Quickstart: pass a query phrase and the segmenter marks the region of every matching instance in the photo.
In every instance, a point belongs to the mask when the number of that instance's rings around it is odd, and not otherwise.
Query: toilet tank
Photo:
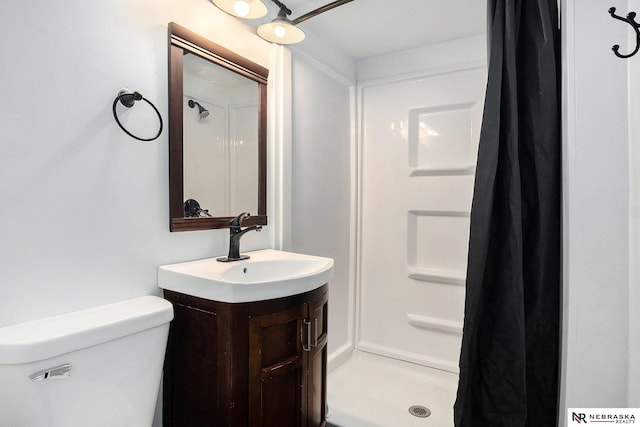
[[[148,427],[152,425],[160,383],[169,325],[173,317],[173,306],[164,299],[152,295],[0,328],[0,426],[16,427]]]

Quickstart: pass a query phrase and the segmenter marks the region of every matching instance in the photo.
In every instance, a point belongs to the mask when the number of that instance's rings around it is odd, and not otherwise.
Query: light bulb
[[[236,2],[235,0],[233,7],[236,14],[240,17],[244,17],[248,15],[250,11],[250,7],[248,3],[245,1],[241,0],[237,0]]]
[[[284,37],[286,33],[286,29],[282,26],[281,25],[277,25],[274,29],[274,33],[276,36],[277,37],[282,38]]]

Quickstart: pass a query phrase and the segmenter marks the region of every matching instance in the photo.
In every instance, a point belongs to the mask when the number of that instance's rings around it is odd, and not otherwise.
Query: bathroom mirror
[[[267,69],[175,23],[169,23],[169,131],[170,231],[182,231],[227,228],[232,218],[243,212],[250,212],[251,216],[242,225],[266,225],[266,154]]]

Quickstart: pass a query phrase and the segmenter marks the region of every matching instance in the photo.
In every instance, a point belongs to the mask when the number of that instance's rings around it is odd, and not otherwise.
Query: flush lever
[[[33,381],[57,380],[66,379],[70,377],[71,364],[65,364],[47,369],[34,373],[28,377]]]

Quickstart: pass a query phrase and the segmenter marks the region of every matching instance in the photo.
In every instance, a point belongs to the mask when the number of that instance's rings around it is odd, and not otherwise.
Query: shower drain
[[[422,418],[426,418],[430,416],[431,415],[431,411],[426,407],[421,405],[413,405],[408,408],[410,414],[416,417]]]

